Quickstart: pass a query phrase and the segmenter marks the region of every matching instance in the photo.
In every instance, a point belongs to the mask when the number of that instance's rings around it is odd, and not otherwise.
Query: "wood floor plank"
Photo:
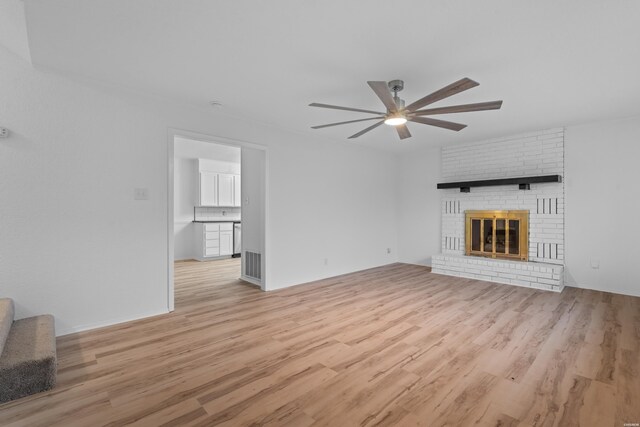
[[[434,274],[421,265],[393,264],[267,293],[240,280],[240,259],[206,262],[187,261],[175,263],[175,312],[169,314],[57,338],[59,368],[58,385],[53,390],[0,405],[0,425],[15,426],[350,426],[620,426],[640,420],[640,298],[567,287],[561,294]]]

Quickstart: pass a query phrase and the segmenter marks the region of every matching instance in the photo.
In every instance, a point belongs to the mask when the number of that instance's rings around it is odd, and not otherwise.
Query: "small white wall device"
[[[0,127],[0,138],[8,138],[9,136],[9,130],[6,128]]]

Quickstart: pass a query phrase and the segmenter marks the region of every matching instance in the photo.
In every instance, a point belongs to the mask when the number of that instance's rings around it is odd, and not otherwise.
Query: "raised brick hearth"
[[[448,255],[437,255],[432,258],[432,271],[439,274],[483,280],[500,283],[560,292],[563,288],[563,266],[555,264],[490,259],[470,256]]]

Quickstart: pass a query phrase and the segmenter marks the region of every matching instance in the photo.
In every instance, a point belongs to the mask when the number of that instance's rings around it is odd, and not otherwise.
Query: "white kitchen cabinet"
[[[221,255],[220,252],[220,248],[218,247],[207,247],[206,249],[205,247],[205,252],[204,256],[207,257],[216,257]]]
[[[234,175],[228,174],[218,174],[218,206],[223,206],[227,207],[234,206]]]
[[[219,178],[217,173],[207,172],[200,172],[200,206],[218,206],[218,180]]]
[[[233,254],[233,222],[223,222],[221,223],[196,223],[196,241],[197,246],[196,251],[198,260],[203,261],[218,257],[229,256]]]
[[[239,175],[234,175],[234,202],[233,206],[241,207],[241,201],[242,203],[241,194],[241,176]]]
[[[209,258],[220,256],[220,231],[219,233],[220,224],[216,223],[197,223],[195,228],[196,236],[196,242],[197,246],[196,251],[197,259],[203,261]]]
[[[241,176],[239,175],[204,171],[200,173],[200,206],[241,207]]]
[[[220,245],[219,249],[220,251],[220,256],[231,255],[233,254],[233,231],[220,231],[220,237],[219,241]]]

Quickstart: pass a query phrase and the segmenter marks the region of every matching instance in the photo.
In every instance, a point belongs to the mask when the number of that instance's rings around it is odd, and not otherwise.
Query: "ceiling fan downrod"
[[[399,98],[398,93],[403,90],[404,86],[404,82],[401,80],[393,80],[388,82],[388,87],[393,93],[393,98],[398,109],[401,110],[405,108],[405,103],[403,99]]]

